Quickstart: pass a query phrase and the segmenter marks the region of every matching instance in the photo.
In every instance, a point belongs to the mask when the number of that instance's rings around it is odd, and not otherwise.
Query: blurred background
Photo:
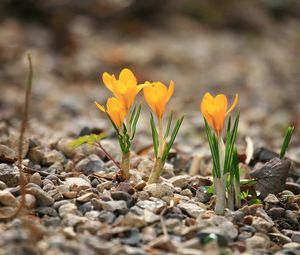
[[[178,138],[183,151],[190,153],[205,143],[202,118],[199,107],[201,99],[206,91],[213,93],[224,93],[232,100],[235,94],[239,94],[238,106],[241,110],[240,134],[239,138],[241,147],[245,147],[244,137],[250,136],[257,146],[263,144],[277,150],[282,141],[284,128],[290,124],[299,127],[300,106],[300,0],[260,0],[254,1],[224,0],[163,0],[49,0],[45,1],[29,0],[0,0],[0,134],[5,127],[18,128],[25,93],[24,89],[28,66],[26,53],[31,52],[34,69],[34,80],[30,113],[29,135],[47,139],[78,135],[84,127],[99,130],[108,130],[110,126],[104,115],[95,108],[94,101],[104,103],[109,95],[100,78],[104,71],[117,74],[125,67],[129,67],[137,76],[140,83],[146,80],[155,81],[159,80],[167,84],[172,79],[175,83],[175,93],[169,105],[179,117],[183,113],[186,117]],[[138,149],[151,143],[148,125],[148,109],[145,105],[139,127],[139,135],[135,146]],[[300,156],[299,143],[299,132],[297,128],[292,143],[294,156]]]

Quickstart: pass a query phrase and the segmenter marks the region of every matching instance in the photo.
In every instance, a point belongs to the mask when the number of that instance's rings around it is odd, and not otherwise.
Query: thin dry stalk
[[[160,216],[160,220],[163,233],[164,236],[168,238],[168,233],[165,222],[164,221],[164,214],[168,208],[169,207],[166,207],[161,211]]]
[[[21,200],[20,205],[14,216],[16,216],[25,205],[25,199],[26,191],[25,187],[26,183],[26,178],[23,172],[22,165],[23,144],[24,136],[27,127],[28,121],[29,105],[31,93],[32,84],[33,70],[32,66],[31,55],[29,54],[28,53],[27,57],[29,65],[29,70],[27,82],[27,83],[24,106],[23,110],[22,119],[20,130],[19,142],[18,147],[18,158],[17,165],[19,170],[20,176],[20,186]]]
[[[98,143],[96,143],[98,146],[104,153],[113,163],[118,169],[121,169],[120,164],[117,162],[115,160],[102,145],[99,141]]]

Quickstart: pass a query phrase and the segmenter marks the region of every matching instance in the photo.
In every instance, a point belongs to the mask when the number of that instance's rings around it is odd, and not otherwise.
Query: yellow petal
[[[95,102],[96,105],[101,111],[106,112],[106,108],[105,110],[104,106],[100,105],[99,103]]]
[[[174,90],[174,83],[171,79],[170,83],[167,93],[166,98],[166,102],[168,102],[170,98],[173,94]]]
[[[135,76],[134,75],[131,70],[127,69],[129,68],[124,68],[121,72],[119,76],[119,81],[126,84],[129,81],[136,80]]]
[[[108,89],[112,92],[113,92],[113,77],[109,74],[106,72],[104,72],[102,76],[102,78],[103,82]]]
[[[231,106],[226,113],[226,115],[230,113],[234,108],[236,105],[238,101],[238,94],[236,94],[234,101]]]
[[[224,94],[220,94],[216,96],[214,102],[215,106],[215,110],[219,112],[220,111],[226,113],[228,103],[227,98]]]
[[[143,84],[137,85],[137,92],[139,92],[145,87],[151,85],[146,83],[145,83]]]
[[[114,97],[112,97],[108,99],[107,102],[107,107],[108,111],[118,111],[124,109],[124,107],[121,101],[118,99]]]

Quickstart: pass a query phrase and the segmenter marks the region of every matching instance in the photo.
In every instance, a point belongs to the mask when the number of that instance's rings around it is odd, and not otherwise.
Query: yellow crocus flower
[[[151,109],[156,115],[158,119],[162,119],[165,109],[166,105],[168,102],[173,93],[174,89],[174,85],[173,81],[170,81],[169,87],[168,87],[161,82],[155,82],[151,83],[149,82],[145,82],[145,86],[143,90],[145,99]]]
[[[234,101],[229,109],[227,110],[228,101],[226,96],[224,94],[220,94],[218,95],[214,98],[210,93],[206,93],[203,98],[201,104],[201,111],[204,117],[210,126],[211,125],[213,127],[217,134],[220,134],[224,126],[224,122],[227,115],[233,110],[237,103],[238,99],[238,95],[236,94]]]
[[[119,77],[117,80],[114,75],[110,75],[109,73],[105,72],[103,73],[102,78],[105,85],[113,94],[114,96],[120,100],[123,104],[126,110],[126,113],[128,113],[130,109],[134,102],[134,100],[136,96],[139,92],[145,85],[144,84],[140,85],[137,85],[137,80],[132,71],[127,68],[125,68],[120,72]]]
[[[95,102],[96,106],[102,111],[107,113],[110,117],[111,119],[118,128],[121,129],[124,119],[126,115],[126,111],[124,108],[123,104],[119,99],[112,97],[107,100],[106,108],[102,105],[98,104],[100,103]]]

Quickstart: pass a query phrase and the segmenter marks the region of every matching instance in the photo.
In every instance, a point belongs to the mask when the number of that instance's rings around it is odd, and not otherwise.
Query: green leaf
[[[249,194],[249,190],[245,191],[242,191],[240,195],[240,197],[242,200],[246,200],[248,198]]]
[[[153,143],[154,151],[156,158],[158,155],[158,149],[159,143],[158,134],[155,124],[154,119],[152,113],[151,114],[150,121],[152,133]]]
[[[135,136],[137,123],[140,115],[141,109],[141,105],[139,105],[136,111],[136,106],[134,110],[135,115],[134,118],[132,114],[131,119],[133,120],[130,120],[130,122],[132,134],[130,139],[132,140],[134,137]]]
[[[170,131],[170,129],[173,116],[173,112],[172,110],[169,116],[166,130],[164,137],[165,140],[168,136]]]
[[[166,148],[164,150],[162,157],[162,162],[164,162],[165,161],[172,146],[178,133],[180,127],[183,121],[184,117],[183,115],[181,118],[177,120],[169,141],[167,144]]]
[[[96,135],[97,134],[85,135],[80,137],[69,143],[68,145],[74,149],[78,148],[79,147],[84,144],[95,144],[93,143],[97,142],[106,137],[106,134],[104,133],[100,133],[102,134]]]
[[[250,200],[249,204],[251,205],[256,204],[262,204],[262,201],[260,199],[256,198],[251,200]]]
[[[130,126],[131,125],[135,116],[136,110],[136,106],[134,106],[134,107],[131,114],[130,120],[129,124],[130,122]]]
[[[238,125],[239,121],[240,111],[239,111],[235,120],[232,130],[228,129],[227,130],[226,138],[225,153],[224,169],[224,173],[231,172],[237,167],[233,166],[233,158],[235,146],[235,144],[237,136]]]
[[[294,127],[289,126],[286,130],[284,139],[283,143],[281,147],[280,154],[280,159],[283,159],[285,155],[287,149],[289,145],[292,135],[293,135]]]
[[[220,162],[219,155],[218,142],[216,136],[214,135],[213,134],[205,118],[204,117],[205,129],[207,135],[208,141],[210,148],[212,156],[213,168],[213,176],[216,177],[220,178],[221,177]]]
[[[243,179],[245,180],[240,180],[240,184],[243,185],[254,185],[258,182],[257,181],[256,179]]]
[[[214,189],[213,185],[209,186],[204,186],[204,188],[206,192],[206,193],[210,194],[214,194]]]

